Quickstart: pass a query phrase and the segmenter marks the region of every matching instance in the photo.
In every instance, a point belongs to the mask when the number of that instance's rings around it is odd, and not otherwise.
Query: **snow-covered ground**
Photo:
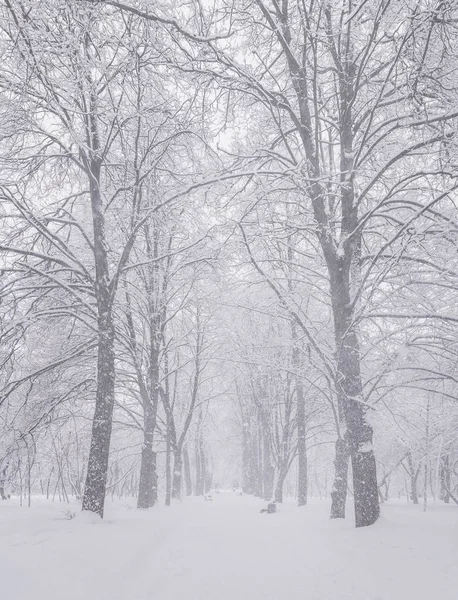
[[[433,505],[425,514],[419,506],[394,503],[383,506],[383,516],[374,527],[355,530],[351,518],[344,522],[329,521],[327,503],[316,501],[300,509],[287,502],[275,515],[259,514],[262,501],[230,492],[213,495],[213,502],[192,498],[168,508],[160,506],[146,512],[140,512],[126,505],[107,502],[106,519],[98,522],[79,512],[76,505],[69,508],[79,513],[70,521],[62,514],[69,506],[34,498],[32,508],[20,508],[14,499],[0,503],[0,597],[10,600],[395,600],[456,600],[458,596],[458,506]]]

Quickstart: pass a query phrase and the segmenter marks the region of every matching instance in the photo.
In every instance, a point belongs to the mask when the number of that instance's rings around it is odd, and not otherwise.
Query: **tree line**
[[[374,524],[391,482],[404,471],[410,483],[407,495],[418,502],[418,482],[422,480],[424,503],[429,491],[456,501],[457,469],[456,354],[456,237],[456,7],[445,0],[420,2],[394,0],[224,1],[208,7],[197,1],[182,7],[172,2],[160,7],[98,0],[3,1],[1,9],[1,268],[1,495],[8,479],[31,493],[32,488],[81,497],[83,509],[103,515],[106,493],[135,488],[140,509],[155,505],[161,487],[167,504],[184,493],[205,493],[216,480],[215,456],[231,454],[216,448],[215,436],[236,436],[239,477],[245,490],[281,503],[285,482],[295,468],[298,505],[307,503],[311,469],[319,478],[333,445],[332,518],[344,518],[348,491],[353,497],[357,527]],[[373,450],[374,427],[379,441],[381,459]]]

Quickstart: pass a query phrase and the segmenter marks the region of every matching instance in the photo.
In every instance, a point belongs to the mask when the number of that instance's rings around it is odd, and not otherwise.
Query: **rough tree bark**
[[[327,6],[325,14],[327,19],[327,33],[332,56],[336,64],[336,94],[339,110],[338,134],[340,161],[338,170],[340,205],[340,230],[338,239],[327,208],[328,192],[322,182],[321,161],[312,116],[310,83],[305,71],[291,49],[292,32],[290,18],[286,7],[281,19],[281,33],[276,33],[287,62],[292,84],[296,94],[299,110],[298,118],[300,125],[298,129],[307,162],[307,201],[311,202],[317,227],[316,234],[323,253],[328,272],[334,327],[337,398],[347,426],[347,438],[352,464],[356,527],[367,526],[375,522],[380,513],[375,460],[372,443],[373,430],[367,420],[363,400],[358,337],[354,317],[354,299],[352,295],[356,285],[352,278],[355,259],[355,250],[361,247],[361,231],[358,218],[358,204],[355,197],[354,168],[354,123],[353,108],[356,97],[356,87],[357,65],[353,51],[350,25],[343,34],[345,42],[341,44],[337,53],[332,23],[331,7]],[[272,17],[264,4],[259,0],[258,5],[267,21],[272,23]]]
[[[356,527],[372,525],[379,516],[380,510],[379,504],[375,457],[373,450],[373,430],[366,417],[366,408],[363,403],[362,385],[360,370],[358,340],[355,332],[352,328],[351,315],[345,314],[345,309],[342,305],[342,298],[332,294],[336,332],[337,361],[337,373],[336,382],[339,401],[343,407],[348,434],[347,438],[352,465]],[[348,299],[350,303],[349,294],[344,294]]]
[[[345,518],[346,501],[347,497],[348,478],[349,448],[345,436],[337,439],[335,447],[335,459],[334,463],[335,467],[335,474],[333,488],[331,494],[331,519],[338,518]]]
[[[153,385],[157,388],[151,391],[143,404],[144,416],[144,437],[142,450],[138,494],[137,504],[137,508],[144,509],[152,507],[157,501],[157,482],[156,459],[156,454],[153,448],[157,414],[157,404],[158,400],[157,379],[155,379],[156,383]]]
[[[156,461],[156,454],[153,448],[154,437],[154,433],[156,422],[156,418],[151,405],[147,404],[144,407],[144,438],[142,450],[137,504],[137,508],[146,509],[154,506],[157,500],[157,484]]]
[[[115,362],[114,345],[115,331],[112,308],[108,256],[108,247],[105,231],[105,217],[100,185],[101,177],[101,168],[100,147],[94,105],[90,115],[91,122],[89,139],[92,156],[87,166],[90,188],[90,196],[93,222],[95,270],[95,291],[97,304],[98,346],[96,399],[86,480],[82,505],[82,509],[94,512],[103,517],[112,427],[115,385]]]

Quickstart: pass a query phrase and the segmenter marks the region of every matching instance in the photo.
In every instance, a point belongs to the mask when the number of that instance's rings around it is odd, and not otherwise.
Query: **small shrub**
[[[76,516],[76,512],[73,511],[68,509],[68,510],[63,511],[63,514],[66,519],[71,520],[75,518]]]

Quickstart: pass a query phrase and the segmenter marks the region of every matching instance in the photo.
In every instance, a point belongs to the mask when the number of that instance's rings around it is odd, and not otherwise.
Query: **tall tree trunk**
[[[187,446],[185,446],[183,450],[184,473],[186,490],[186,495],[188,496],[192,495],[193,490],[192,485],[192,480],[190,462]]]
[[[419,504],[418,490],[417,485],[418,477],[419,476],[415,475],[411,477],[411,497],[413,504]]]
[[[297,427],[298,435],[297,446],[298,468],[298,485],[297,489],[298,499],[298,506],[307,505],[308,479],[306,443],[306,430],[305,403],[303,389],[303,385],[301,379],[297,377],[296,385],[297,403]]]
[[[271,500],[273,495],[274,478],[275,474],[275,470],[272,464],[270,444],[269,435],[269,431],[266,430],[264,425],[262,434],[263,440],[263,454],[262,458],[263,462],[263,466],[262,470],[263,474],[263,497],[267,500]],[[264,420],[263,423],[265,425]]]
[[[296,373],[295,377],[296,395],[297,446],[297,457],[298,461],[297,482],[297,490],[298,506],[306,505],[307,501],[308,485],[307,459],[306,446],[306,426],[305,403],[303,383],[302,379],[299,374],[304,367],[299,347],[298,346],[298,338],[297,325],[294,319],[291,320],[291,335],[293,344],[292,351],[292,366]],[[288,259],[291,264],[294,260],[293,238],[291,235],[288,240]],[[292,277],[288,277],[288,284],[289,290],[293,293],[294,286]]]
[[[332,308],[333,308],[336,343],[336,383],[338,399],[347,427],[347,438],[352,465],[355,517],[356,527],[368,526],[374,523],[380,515],[375,457],[373,449],[373,430],[366,417],[367,408],[364,404],[361,379],[359,345],[351,308],[349,265],[338,259],[330,274]]]
[[[157,475],[156,454],[153,449],[154,436],[156,426],[159,397],[159,369],[160,353],[159,346],[160,342],[159,335],[160,316],[155,311],[152,298],[150,298],[149,313],[149,353],[148,386],[147,392],[143,394],[144,428],[144,442],[142,452],[137,507],[144,509],[152,507],[157,501]]]
[[[328,191],[322,183],[323,175],[321,171],[320,154],[314,135],[315,127],[312,116],[308,79],[291,54],[287,53],[286,58],[299,106],[301,125],[299,132],[307,159],[308,195],[312,203],[317,228],[316,232],[329,273],[330,291],[333,316],[336,352],[336,383],[338,402],[345,419],[352,465],[356,527],[367,526],[375,522],[380,513],[375,458],[372,443],[373,431],[367,420],[363,400],[358,338],[354,321],[355,302],[360,280],[360,267],[361,231],[358,218],[358,203],[355,197],[355,174],[353,139],[355,131],[353,109],[355,98],[355,86],[358,70],[353,53],[353,45],[349,37],[342,46],[336,78],[339,105],[338,130],[340,155],[339,174],[339,190],[341,214],[339,237],[335,235],[336,229],[331,221],[327,207]],[[332,22],[328,22],[328,27],[332,32]]]
[[[335,474],[333,488],[331,494],[331,519],[340,518],[345,518],[346,501],[347,497],[348,478],[349,450],[347,442],[345,438],[339,437],[336,442],[335,447],[335,459],[334,463],[335,467]]]
[[[111,437],[115,387],[115,361],[114,344],[115,332],[110,284],[108,256],[108,248],[105,229],[105,216],[100,186],[101,174],[101,159],[98,155],[100,148],[97,129],[94,101],[92,98],[90,120],[90,136],[93,155],[89,163],[89,180],[93,225],[95,272],[95,293],[97,302],[98,322],[97,320],[98,334],[97,382],[95,408],[92,426],[91,440],[82,509],[94,512],[103,517]]]
[[[411,452],[409,451],[406,456],[407,456],[408,466],[408,471],[410,476],[411,482],[411,499],[414,504],[418,504],[419,502],[417,484],[418,476],[420,468],[419,466],[415,471],[414,467]]]
[[[441,489],[440,496],[444,503],[449,503],[450,501],[451,472],[450,467],[450,459],[449,454],[447,454],[441,458],[440,476],[441,484]]]
[[[171,441],[170,420],[169,413],[167,410],[166,431],[166,485],[165,506],[170,506],[171,504],[172,481],[171,470]]]
[[[144,440],[142,450],[138,495],[137,504],[137,508],[142,509],[153,507],[157,500],[157,484],[156,461],[156,454],[153,449],[154,433],[156,421],[152,408],[147,403],[144,407],[145,416],[144,419]]]
[[[103,517],[112,427],[112,419],[114,403],[115,376],[114,361],[114,328],[112,320],[111,308],[107,307],[106,311],[99,310],[99,331],[96,402],[93,420],[91,440],[82,509],[94,512]]]

